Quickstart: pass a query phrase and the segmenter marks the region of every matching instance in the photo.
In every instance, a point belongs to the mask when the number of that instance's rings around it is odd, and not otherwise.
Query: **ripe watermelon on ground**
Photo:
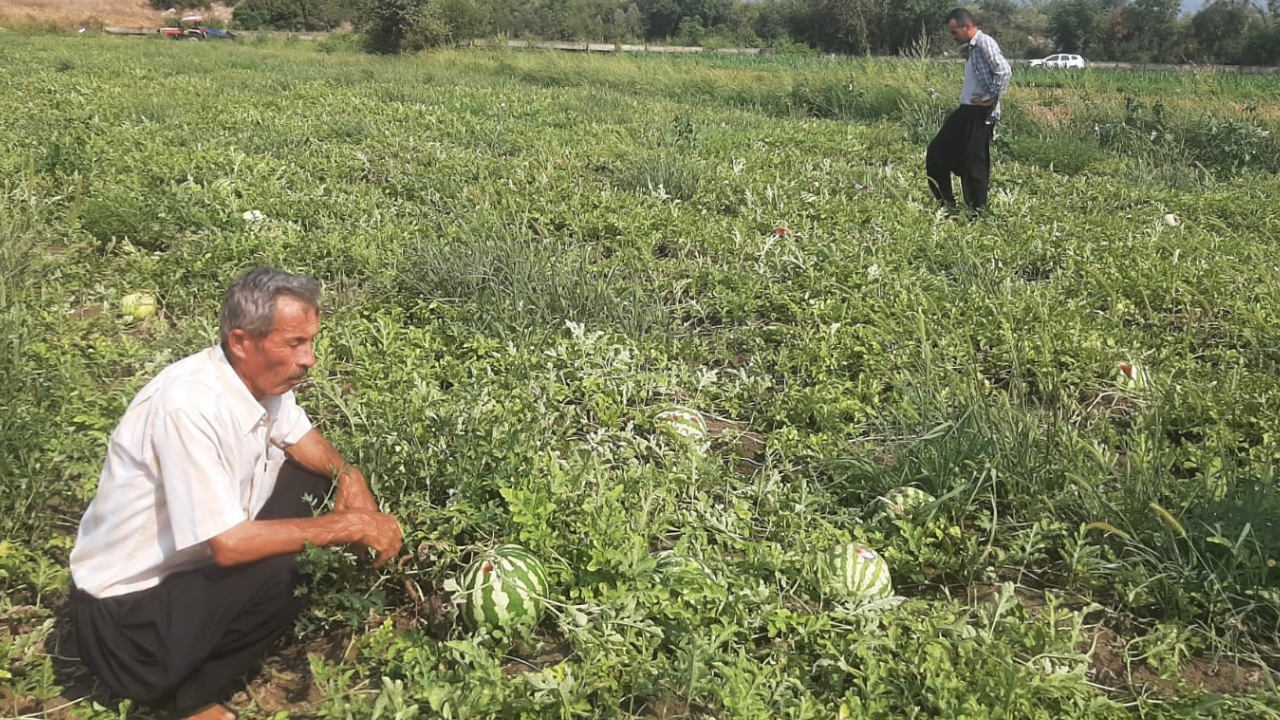
[[[546,572],[541,562],[526,549],[516,544],[503,544],[481,554],[464,571],[460,585],[464,602],[461,612],[465,622],[473,628],[490,628],[534,627],[540,620],[545,607],[544,600],[550,591]]]
[[[1125,362],[1119,362],[1116,367],[1114,374],[1117,384],[1128,390],[1142,390],[1149,387],[1151,380],[1149,374],[1145,368],[1135,363]]]
[[[703,441],[708,433],[705,421],[699,412],[685,407],[673,406],[657,413],[654,422],[658,430],[678,441]]]
[[[120,302],[120,313],[135,320],[144,320],[154,315],[157,309],[157,300],[153,294],[146,292],[135,292],[124,296]]]
[[[869,602],[888,598],[892,593],[892,583],[888,566],[881,556],[873,550],[859,543],[847,543],[835,547],[827,554],[825,566],[825,589],[836,596],[860,602]]]

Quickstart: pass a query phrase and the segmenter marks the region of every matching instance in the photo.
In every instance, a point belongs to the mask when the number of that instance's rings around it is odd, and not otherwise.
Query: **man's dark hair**
[[[949,24],[954,20],[959,26],[972,25],[976,26],[976,18],[969,10],[962,8],[957,8],[950,11],[946,16],[944,20],[944,24]]]

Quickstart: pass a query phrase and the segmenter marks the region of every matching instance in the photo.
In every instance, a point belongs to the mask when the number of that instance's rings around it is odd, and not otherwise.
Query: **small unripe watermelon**
[[[157,302],[154,295],[144,292],[135,292],[122,298],[120,304],[120,313],[136,320],[143,320],[154,315],[157,309]]]
[[[679,441],[690,441],[699,442],[706,439],[707,432],[706,424],[701,414],[694,410],[684,407],[674,406],[658,413],[655,417],[655,426],[663,433]]]
[[[882,499],[885,504],[885,512],[894,517],[902,517],[909,516],[919,507],[935,501],[935,498],[924,490],[911,486],[906,486],[893,489]]]
[[[827,555],[825,588],[829,592],[842,598],[863,602],[869,602],[888,598],[892,593],[892,584],[888,564],[873,550],[859,543],[849,543],[837,546]]]
[[[464,571],[460,585],[465,603],[461,610],[465,623],[474,628],[531,628],[541,620],[549,587],[545,569],[540,561],[520,545],[503,544],[481,554]]]

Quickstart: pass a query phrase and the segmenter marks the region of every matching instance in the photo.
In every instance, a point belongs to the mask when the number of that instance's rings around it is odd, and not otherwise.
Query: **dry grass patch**
[[[3,11],[0,15],[4,27],[26,27],[39,26],[72,29],[82,27],[99,28],[105,25],[143,27],[163,25],[166,17],[163,11],[154,9],[144,0],[7,0]],[[208,11],[204,12],[205,17],[229,21],[232,9],[226,5],[216,4]],[[181,8],[181,3],[175,3],[174,7]]]

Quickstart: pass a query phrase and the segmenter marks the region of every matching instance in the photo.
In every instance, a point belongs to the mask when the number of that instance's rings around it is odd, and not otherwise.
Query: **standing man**
[[[221,703],[240,679],[290,627],[301,606],[296,556],[306,545],[331,546],[351,544],[374,550],[378,566],[399,552],[402,534],[394,517],[381,513],[360,471],[350,465],[311,424],[291,392],[314,364],[313,341],[319,329],[319,285],[310,278],[261,267],[240,275],[225,294],[220,315],[220,343],[166,367],[137,394],[112,435],[96,494],[82,520],[70,561],[73,583],[71,613],[82,661],[102,683],[119,695],[147,703],[168,702],[183,716],[205,720],[233,720],[234,714]],[[308,500],[321,500],[333,489],[334,511],[316,518]]]
[[[946,207],[955,206],[951,174],[960,175],[964,200],[971,208],[980,209],[987,203],[990,168],[990,144],[995,123],[1001,116],[1000,97],[1009,87],[1012,71],[995,40],[978,29],[974,17],[968,10],[956,8],[946,16],[947,27],[953,39],[963,44],[966,58],[964,83],[960,100],[960,107],[949,115],[927,150],[926,167],[930,188],[935,198]]]

